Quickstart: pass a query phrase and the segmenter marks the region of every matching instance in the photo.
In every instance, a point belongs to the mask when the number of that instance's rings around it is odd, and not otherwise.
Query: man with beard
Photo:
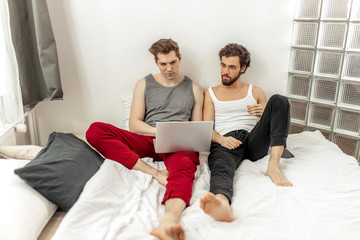
[[[219,51],[219,55],[221,63],[221,69],[222,83],[205,91],[203,114],[203,121],[215,121],[210,152],[208,159],[209,167],[211,172],[210,189],[200,200],[200,206],[204,212],[216,220],[230,222],[234,220],[230,206],[233,193],[233,180],[235,171],[239,166],[242,160],[247,159],[254,161],[258,160],[267,155],[270,146],[270,157],[265,175],[269,177],[277,186],[293,186],[279,169],[279,162],[283,153],[292,156],[285,148],[290,118],[289,103],[286,97],[279,95],[273,95],[268,102],[262,89],[242,81],[240,77],[250,65],[250,53],[242,46],[234,43],[227,45]]]
[[[170,39],[160,39],[152,45],[149,50],[154,56],[155,63],[161,72],[154,75],[150,74],[138,81],[134,90],[129,123],[130,131],[120,129],[112,125],[100,122],[93,123],[87,131],[86,136],[88,142],[107,158],[118,162],[129,169],[134,169],[150,175],[161,184],[167,188],[162,202],[165,206],[165,213],[157,227],[152,230],[151,234],[162,240],[185,240],[185,231],[179,223],[179,218],[186,206],[190,204],[194,175],[199,163],[199,154],[195,152],[185,151],[180,152],[159,154],[155,152],[153,140],[156,134],[156,122],[175,121],[202,121],[203,92],[200,86],[187,77],[179,74],[179,69],[181,57],[177,43]],[[144,157],[151,157],[155,161],[163,160],[167,170],[159,171],[140,159]]]

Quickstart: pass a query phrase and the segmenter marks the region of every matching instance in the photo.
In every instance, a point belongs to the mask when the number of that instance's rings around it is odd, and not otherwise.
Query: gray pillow
[[[22,168],[15,170],[15,173],[46,198],[56,204],[64,211],[68,211],[77,200],[82,191],[85,184],[96,172],[104,161],[104,159],[86,143],[82,140],[70,133],[65,133],[53,132],[49,137],[47,146],[42,150],[38,154],[32,161]]]

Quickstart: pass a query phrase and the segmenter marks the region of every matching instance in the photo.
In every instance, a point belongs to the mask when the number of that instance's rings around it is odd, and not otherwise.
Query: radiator
[[[0,146],[3,145],[38,145],[39,141],[38,140],[38,136],[37,125],[35,119],[35,113],[33,108],[32,110],[30,110],[24,114],[25,120],[24,124],[17,125],[17,127],[9,125],[7,126],[0,126]]]
[[[0,136],[0,146],[3,145],[16,145],[16,141],[15,128],[11,126],[9,127],[3,131],[2,132]]]

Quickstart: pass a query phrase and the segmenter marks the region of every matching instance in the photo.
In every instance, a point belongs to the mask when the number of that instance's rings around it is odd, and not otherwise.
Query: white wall
[[[45,145],[49,134],[54,131],[71,132],[85,132],[90,124],[95,121],[104,121],[120,127],[122,118],[120,100],[122,96],[130,96],[136,81],[151,72],[157,73],[157,68],[148,49],[152,43],[161,38],[171,38],[178,42],[183,57],[180,72],[197,82],[205,89],[220,82],[220,67],[217,52],[228,43],[235,42],[244,45],[252,55],[252,65],[241,79],[262,87],[268,97],[274,93],[285,94],[286,88],[294,4],[294,0],[140,0],[47,0],[58,51],[64,96],[64,101],[42,102],[36,106],[37,123],[39,128],[40,144]]]

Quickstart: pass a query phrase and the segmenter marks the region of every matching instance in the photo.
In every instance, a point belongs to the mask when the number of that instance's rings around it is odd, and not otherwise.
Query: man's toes
[[[184,240],[185,238],[185,236],[184,232],[180,232],[179,236],[179,240]]]
[[[282,186],[287,187],[294,186],[289,182],[283,182],[279,184]]]

